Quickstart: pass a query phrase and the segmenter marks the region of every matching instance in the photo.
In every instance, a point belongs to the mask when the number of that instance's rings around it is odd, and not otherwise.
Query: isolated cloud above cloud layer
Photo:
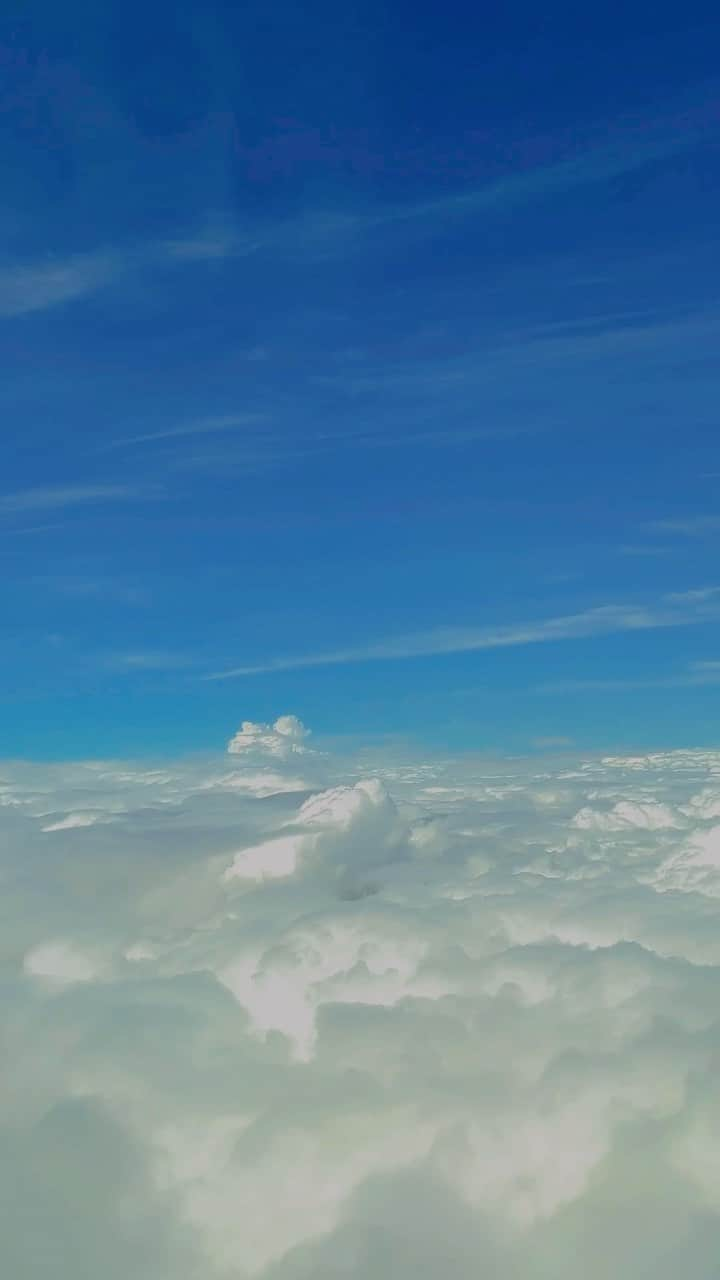
[[[720,1243],[720,1108],[718,1100],[720,941],[720,751],[682,751],[630,757],[511,760],[334,756],[306,748],[306,731],[294,717],[281,717],[273,726],[244,723],[225,756],[205,762],[8,764],[0,768],[0,814],[5,913],[2,955],[5,1001],[0,1166],[0,1214],[8,1274],[36,1280],[102,1275],[112,1280],[201,1280],[436,1277],[506,1280],[715,1277]]]
[[[228,753],[239,755],[259,752],[282,758],[286,758],[294,754],[304,754],[309,750],[304,744],[304,739],[309,736],[309,732],[298,718],[292,715],[280,716],[273,724],[266,724],[244,721],[238,731],[231,739],[228,745]]]

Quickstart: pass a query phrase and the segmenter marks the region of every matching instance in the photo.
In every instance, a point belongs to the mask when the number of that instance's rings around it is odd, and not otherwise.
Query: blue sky
[[[584,745],[702,745],[716,741],[720,691],[718,348],[719,19],[714,6],[513,7],[504,14],[465,4],[229,5],[6,4],[0,30],[3,71],[0,311],[6,449],[0,489],[2,754],[61,756],[201,750],[219,745],[242,717],[265,720],[291,710],[322,734],[410,735],[441,745],[524,751],[552,737]]]

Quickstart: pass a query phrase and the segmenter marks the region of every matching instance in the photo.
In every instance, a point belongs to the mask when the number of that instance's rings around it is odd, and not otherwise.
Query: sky
[[[10,1274],[26,1280],[438,1280],[716,1279],[720,1244],[718,926],[720,888],[718,296],[720,16],[711,5],[493,6],[369,0],[364,5],[7,0],[0,15],[0,394],[5,446],[0,474],[0,989],[0,1237]]]
[[[632,6],[386,4],[89,4],[7,0],[0,20],[2,208],[0,399],[6,439],[0,487],[2,755],[62,759],[202,751],[217,746],[243,717],[265,722],[290,709],[324,735],[426,740],[444,748],[526,753],[562,739],[588,749],[705,746],[716,741],[720,705],[718,439],[719,16],[711,4]]]

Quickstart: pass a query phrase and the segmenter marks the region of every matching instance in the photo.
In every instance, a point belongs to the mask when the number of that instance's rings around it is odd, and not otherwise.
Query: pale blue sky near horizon
[[[518,751],[558,738],[589,748],[717,744],[720,706],[720,440],[718,436],[720,17],[710,4],[591,9],[521,5],[502,13],[467,4],[233,5],[74,4],[8,3],[0,20],[3,256],[0,260],[1,400],[7,446],[0,487],[2,756],[60,757],[179,753],[220,747],[239,722],[293,712],[319,733],[417,738],[444,747]]]

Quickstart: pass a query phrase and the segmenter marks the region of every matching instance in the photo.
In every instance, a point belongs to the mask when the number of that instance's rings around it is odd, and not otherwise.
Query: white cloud
[[[168,671],[181,669],[193,665],[193,660],[190,656],[175,652],[160,650],[148,650],[123,653],[109,654],[102,662],[110,670],[129,672],[140,671]]]
[[[245,793],[261,798],[282,794],[309,790],[311,785],[307,780],[300,777],[284,775],[273,771],[262,771],[258,772],[238,772],[224,773],[208,781],[207,785],[208,789],[221,789]]]
[[[180,239],[168,240],[163,247],[168,256],[184,262],[212,262],[235,256],[240,256],[253,251],[254,246],[236,234],[231,227],[219,227],[208,230],[201,234]]]
[[[93,294],[112,280],[117,273],[118,263],[114,255],[106,253],[90,253],[63,259],[13,265],[0,270],[0,317],[12,317],[46,309]]]
[[[43,944],[33,949],[25,956],[23,967],[26,974],[39,978],[60,986],[82,982],[89,982],[98,976],[98,967],[91,957],[83,953],[71,943],[57,941]]]
[[[552,681],[536,686],[534,692],[541,694],[552,694],[594,692],[629,692],[647,689],[661,689],[692,688],[720,684],[720,664],[713,661],[697,661],[689,664],[686,670],[671,674],[636,678],[598,678]]]
[[[252,251],[237,236],[231,237],[218,234],[206,234],[164,243],[148,243],[135,247],[111,247],[48,259],[19,261],[0,270],[0,317],[10,318],[45,310],[90,297],[119,280],[139,271],[146,272],[158,267],[207,262]]]
[[[74,1280],[81,1274],[152,1280],[171,1271],[176,1280],[311,1280],[320,1275],[401,1280],[412,1275],[577,1280],[579,1257],[588,1280],[637,1275],[704,1280],[714,1274],[720,1241],[717,1078],[720,860],[720,752],[705,749],[621,755],[501,760],[326,755],[308,752],[301,722],[283,716],[272,725],[244,725],[234,757],[150,764],[104,761],[56,765],[7,762],[0,767],[0,839],[3,849],[3,1073],[0,1085],[0,1204],[4,1248],[14,1276]],[[33,1187],[31,1232],[22,1197]]]
[[[135,445],[196,436],[203,436],[235,431],[258,425],[266,421],[265,415],[254,413],[236,413],[203,418],[181,423],[159,430],[118,438],[100,447],[102,452]]]
[[[681,605],[685,604],[702,603],[710,600],[714,600],[720,593],[720,587],[716,586],[690,589],[680,592],[669,593],[664,597],[667,602],[674,605],[677,604]]]
[[[685,517],[669,518],[652,522],[648,527],[658,532],[673,533],[691,537],[714,533],[720,529],[720,516],[713,514],[695,514]]]
[[[53,510],[82,505],[119,501],[130,501],[157,496],[157,491],[141,487],[122,484],[83,484],[77,485],[35,487],[0,495],[0,514],[10,514],[46,510]]]
[[[303,743],[309,732],[296,716],[286,715],[278,718],[273,725],[244,721],[229,743],[227,749],[230,754],[243,755],[250,753],[284,758],[288,756],[307,753],[309,749]]]
[[[669,806],[653,800],[642,802],[623,800],[618,802],[608,811],[599,811],[591,807],[585,807],[576,814],[572,821],[574,827],[585,830],[618,831],[630,828],[644,829],[654,831],[683,825]]]
[[[216,217],[198,231],[142,243],[108,246],[60,257],[15,262],[0,270],[0,316],[10,318],[45,310],[90,297],[120,280],[159,271],[197,269],[204,264],[244,258],[259,252],[281,258],[324,259],[365,245],[366,237],[387,229],[412,227],[415,235],[434,236],[438,226],[528,205],[584,187],[591,187],[640,171],[658,159],[689,151],[703,135],[703,119],[690,120],[683,106],[683,127],[678,131],[677,120],[656,120],[645,129],[642,141],[627,138],[627,130],[619,131],[614,141],[554,161],[509,174],[497,180],[428,201],[409,201],[358,214],[317,209],[303,210],[298,217],[242,227],[232,220]]]
[[[73,812],[42,827],[41,830],[46,833],[64,830],[81,828],[93,826],[99,821],[104,821],[104,815],[94,812]]]
[[[297,816],[297,821],[302,824],[323,829],[336,829],[346,831],[365,813],[377,808],[391,813],[391,803],[383,784],[377,779],[362,780],[353,786],[340,786],[312,797],[303,804]]]
[[[491,627],[447,627],[389,639],[362,647],[273,659],[250,665],[235,667],[204,677],[211,680],[228,679],[296,669],[373,661],[406,659],[464,652],[472,652],[586,638],[625,632],[634,632],[695,624],[717,615],[716,595],[720,588],[713,587],[699,591],[665,596],[653,606],[607,605],[549,619]]]
[[[379,778],[360,779],[354,786],[339,786],[314,794],[304,802],[286,825],[292,832],[240,851],[224,874],[224,880],[279,878],[318,868],[329,869],[346,892],[361,892],[366,885],[361,876],[370,867],[383,865],[397,857],[410,835],[400,824],[396,808]]]
[[[235,855],[232,864],[225,872],[223,877],[225,881],[236,879],[262,880],[287,877],[293,874],[297,867],[306,840],[303,836],[289,835],[275,838],[256,846],[245,849]]]

